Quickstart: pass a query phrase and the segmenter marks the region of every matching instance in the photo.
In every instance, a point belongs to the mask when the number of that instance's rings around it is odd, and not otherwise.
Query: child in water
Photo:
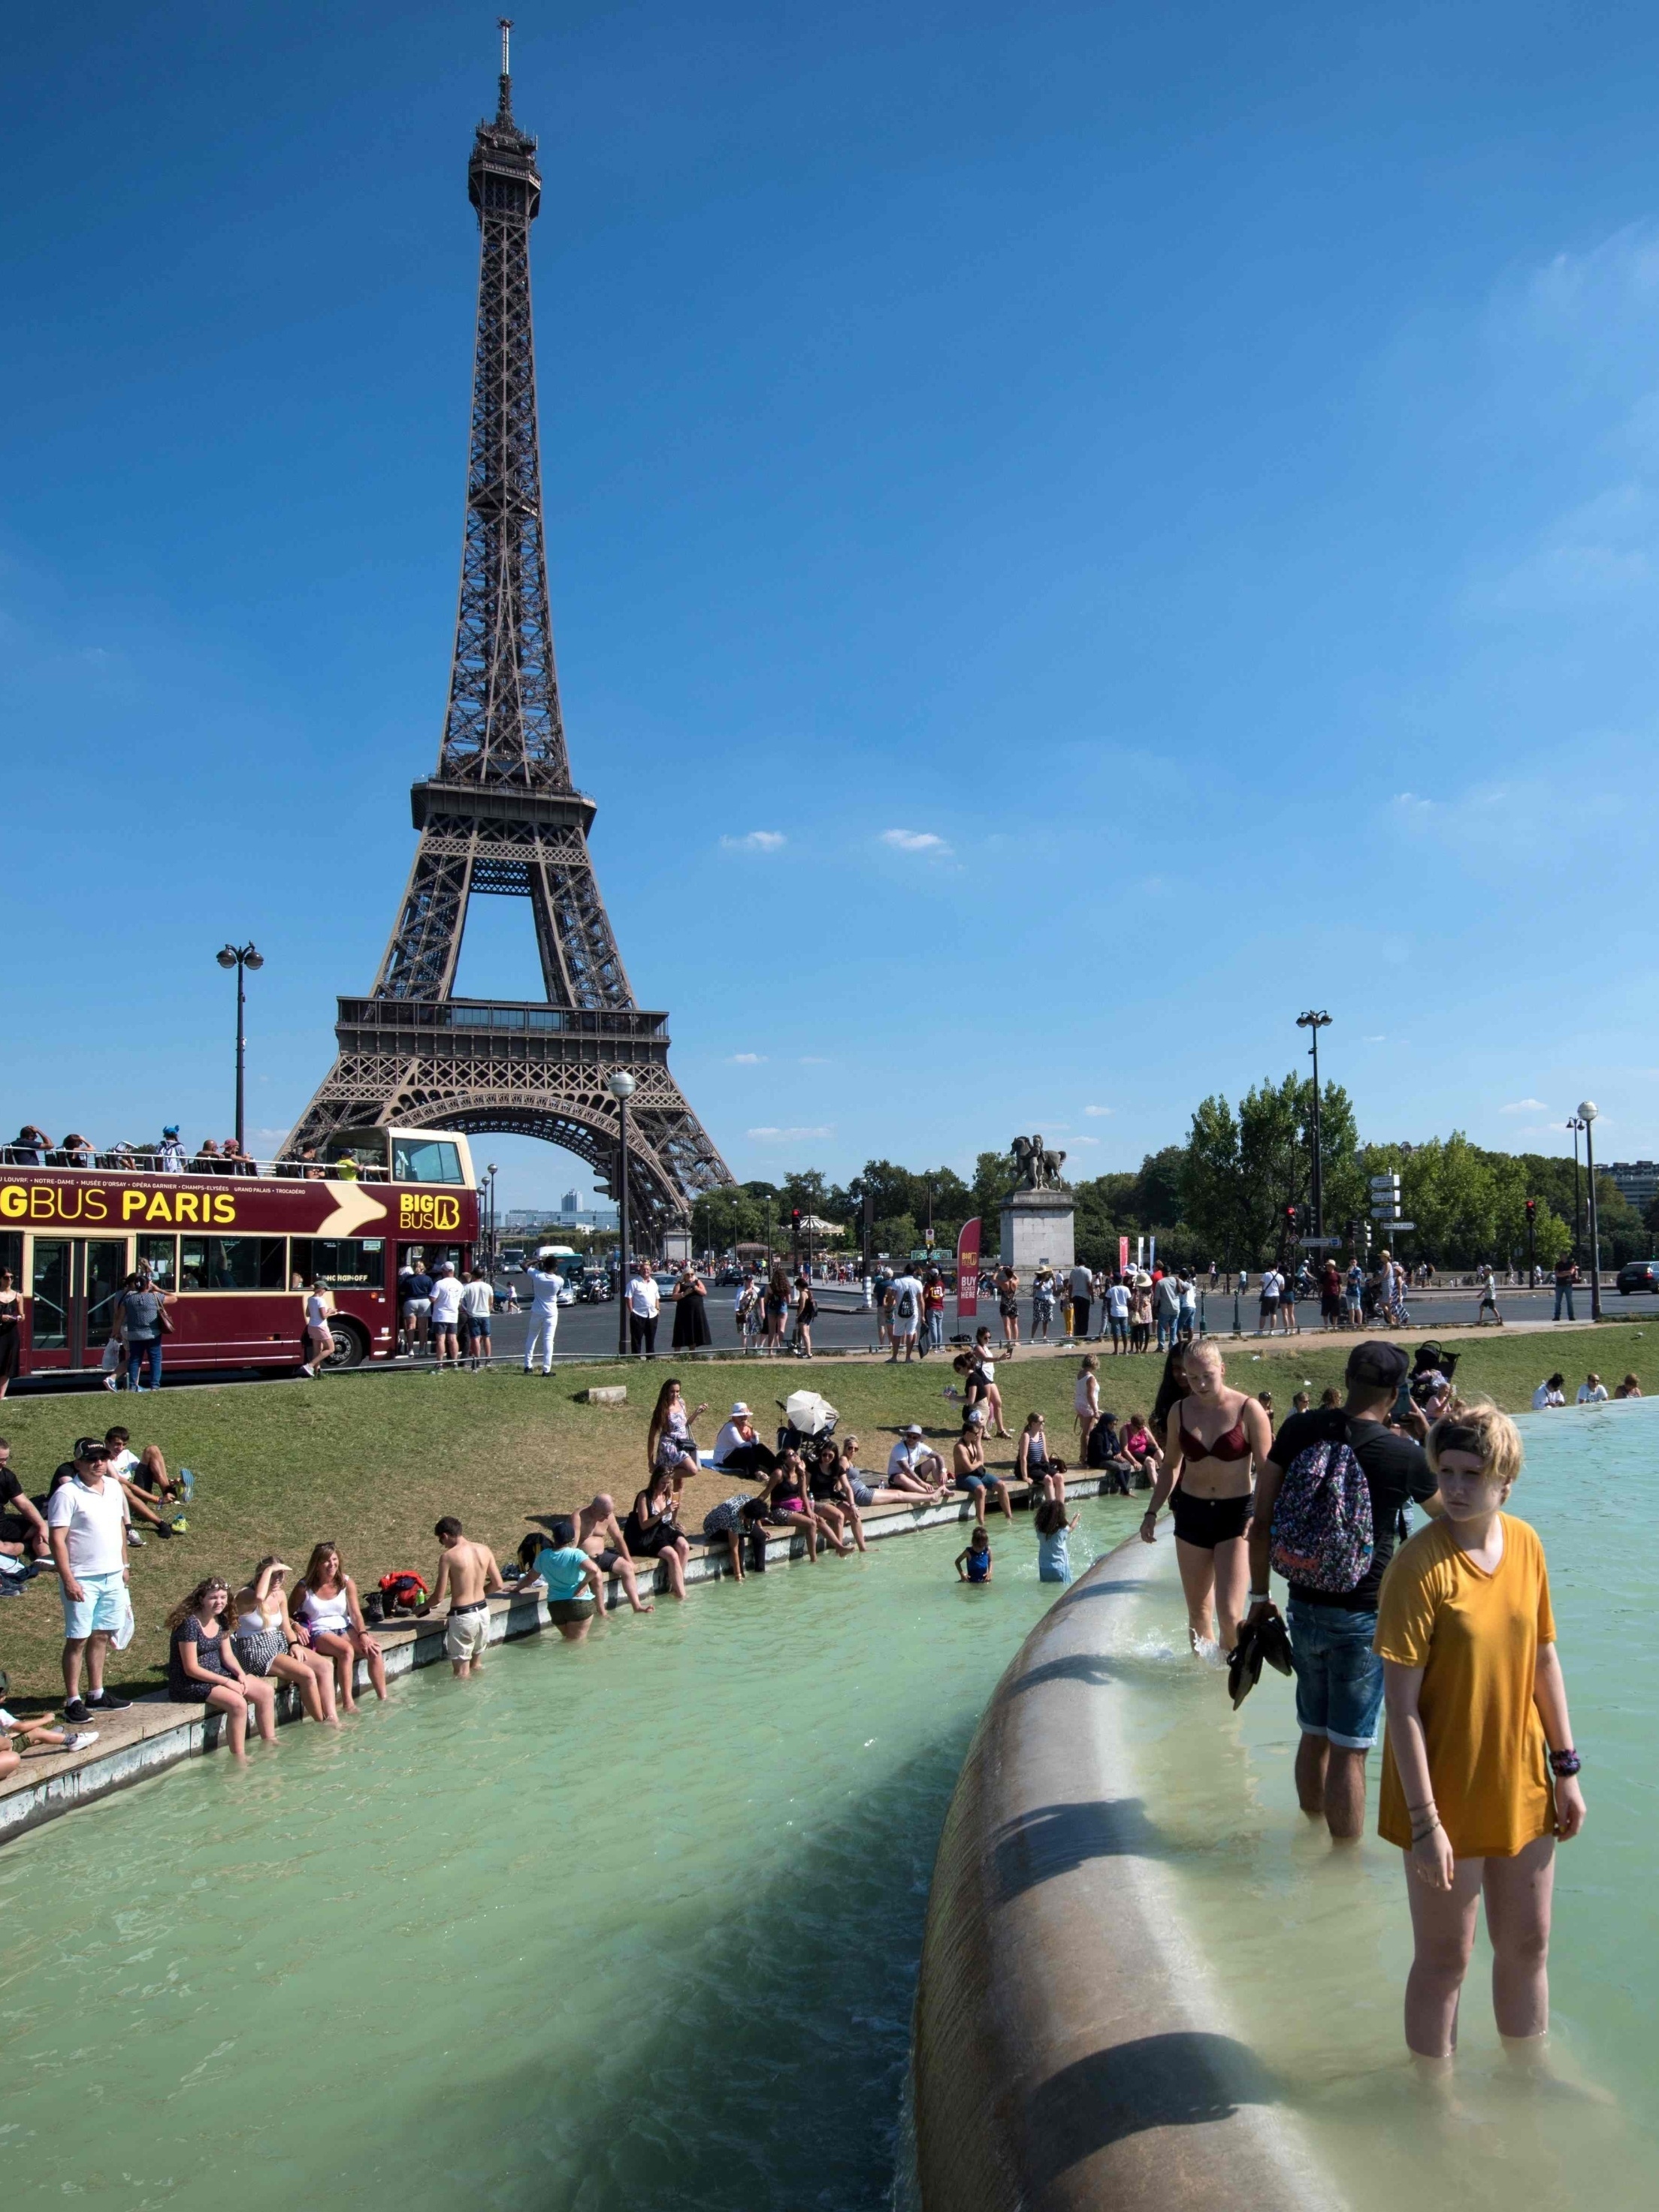
[[[967,1549],[958,1555],[955,1563],[959,1580],[976,1584],[988,1583],[992,1579],[993,1564],[987,1530],[982,1526],[975,1530]]]
[[[1555,1844],[1578,1835],[1585,1818],[1541,1544],[1533,1528],[1503,1510],[1522,1463],[1522,1443],[1514,1423],[1491,1404],[1457,1405],[1431,1430],[1426,1449],[1443,1511],[1397,1552],[1382,1584],[1374,1648],[1384,1661],[1387,1731],[1379,1808],[1378,1833],[1402,1850],[1416,1948],[1404,1998],[1407,2044],[1419,2058],[1449,2062],[1455,2051],[1459,2002],[1483,1899],[1494,1954],[1492,1987],[1497,2027],[1507,2045],[1537,2045],[1548,2030],[1547,1951]]]
[[[1038,1504],[1033,1516],[1038,1540],[1039,1580],[1045,1583],[1069,1583],[1072,1578],[1068,1547],[1068,1534],[1079,1523],[1079,1516],[1067,1517],[1064,1503],[1046,1499]]]

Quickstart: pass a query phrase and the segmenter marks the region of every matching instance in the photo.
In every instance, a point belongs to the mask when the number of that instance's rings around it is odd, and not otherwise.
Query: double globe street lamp
[[[219,966],[228,970],[235,969],[237,975],[234,1121],[234,1137],[239,1153],[245,1152],[245,973],[264,967],[264,957],[251,942],[240,947],[228,943],[216,956]]]

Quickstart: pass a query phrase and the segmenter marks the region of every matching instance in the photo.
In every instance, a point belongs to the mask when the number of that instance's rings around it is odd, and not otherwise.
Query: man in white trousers
[[[532,1373],[539,1349],[544,1376],[551,1372],[558,1313],[557,1300],[566,1286],[563,1278],[555,1270],[552,1254],[545,1251],[538,1255],[535,1264],[528,1272],[531,1306],[525,1350],[525,1373]]]

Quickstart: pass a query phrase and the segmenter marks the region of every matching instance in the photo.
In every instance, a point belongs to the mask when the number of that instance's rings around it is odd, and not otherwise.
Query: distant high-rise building
[[[561,1212],[573,1214],[580,1210],[580,1200],[579,1193],[574,1189],[569,1189],[564,1194],[561,1201]]]
[[[1599,1174],[1612,1181],[1629,1203],[1638,1211],[1644,1212],[1659,1194],[1659,1165],[1649,1159],[1632,1163],[1615,1162],[1598,1170]]]

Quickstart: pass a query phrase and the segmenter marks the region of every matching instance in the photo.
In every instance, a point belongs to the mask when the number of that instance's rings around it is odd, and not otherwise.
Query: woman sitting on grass
[[[651,1472],[666,1468],[682,1481],[698,1472],[696,1449],[691,1431],[693,1424],[708,1408],[704,1403],[688,1412],[678,1379],[671,1377],[663,1382],[651,1419],[647,1439],[647,1463]]]
[[[199,1704],[223,1712],[227,1718],[229,1748],[237,1761],[244,1759],[248,1708],[253,1708],[261,1740],[268,1743],[275,1741],[275,1689],[270,1680],[247,1676],[237,1658],[223,1617],[231,1593],[222,1578],[208,1576],[166,1619],[170,1636],[167,1694],[173,1702]]]
[[[357,1657],[364,1659],[378,1700],[386,1698],[386,1678],[384,1657],[377,1640],[367,1633],[355,1583],[343,1571],[338,1546],[326,1540],[314,1547],[299,1591],[300,1628],[307,1648],[325,1656],[334,1667],[339,1708],[349,1714],[356,1712],[355,1667]]]
[[[677,1526],[678,1489],[675,1468],[659,1464],[652,1473],[647,1488],[638,1492],[623,1528],[626,1549],[635,1560],[648,1559],[660,1563],[667,1573],[670,1590],[676,1599],[684,1601],[686,1592],[684,1568],[689,1556],[689,1544]]]
[[[327,1656],[304,1645],[289,1617],[285,1585],[287,1565],[272,1554],[263,1558],[235,1598],[236,1626],[231,1646],[246,1674],[289,1682],[296,1686],[308,1718],[339,1727],[332,1666]]]
[[[1406,2041],[1419,2058],[1449,2063],[1455,2050],[1458,2007],[1482,1899],[1493,1950],[1492,1996],[1498,2029],[1508,2045],[1539,2048],[1548,2026],[1547,1954],[1555,1844],[1577,1836],[1585,1819],[1541,1543],[1533,1528],[1504,1511],[1523,1461],[1516,1425],[1492,1405],[1460,1406],[1432,1428],[1426,1449],[1443,1511],[1397,1552],[1382,1588],[1375,1648],[1384,1662],[1387,1725],[1377,1831],[1402,1850],[1416,1950],[1404,1999]]]

